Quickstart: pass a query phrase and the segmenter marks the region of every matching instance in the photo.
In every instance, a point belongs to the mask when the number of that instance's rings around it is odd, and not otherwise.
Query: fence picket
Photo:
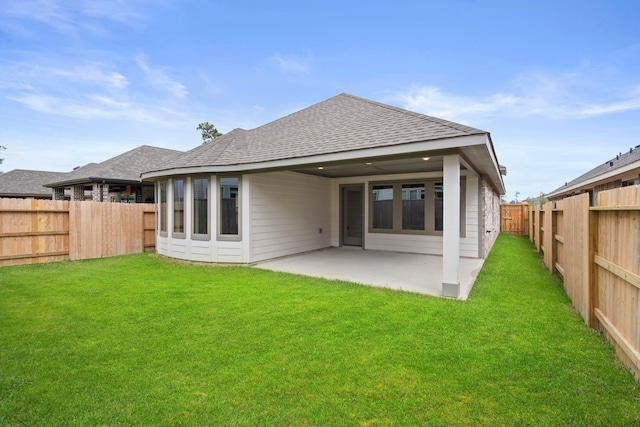
[[[532,207],[530,214],[533,219],[530,236],[538,251],[544,251],[544,263],[552,271],[558,271],[562,273],[565,290],[573,305],[591,327],[604,329],[618,356],[632,371],[640,381],[640,360],[638,356],[640,347],[640,186],[631,186],[600,192],[598,196],[598,206],[589,207],[589,196],[584,194],[564,199],[556,203],[554,210],[550,201],[542,208]],[[555,231],[554,244],[549,243],[549,234],[552,227]],[[555,215],[555,222],[548,221],[552,211]]]
[[[151,204],[127,204],[18,199],[0,198],[0,266],[104,257],[151,250],[155,247],[155,206]]]

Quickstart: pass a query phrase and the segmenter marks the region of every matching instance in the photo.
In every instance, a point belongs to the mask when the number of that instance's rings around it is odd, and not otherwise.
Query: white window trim
[[[242,187],[242,175],[224,175],[218,175],[216,181],[216,217],[216,229],[217,241],[242,241],[242,232],[243,228],[242,213],[243,208],[242,197],[243,192]],[[225,178],[238,178],[238,193],[236,197],[238,208],[238,234],[234,235],[221,233],[221,211],[222,205],[221,200],[223,195],[220,189],[221,180]]]

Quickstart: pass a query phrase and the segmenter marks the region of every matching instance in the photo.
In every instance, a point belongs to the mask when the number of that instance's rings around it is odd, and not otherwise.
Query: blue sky
[[[473,126],[490,132],[500,163],[509,168],[505,181],[508,200],[547,193],[619,153],[640,144],[640,0],[576,1],[374,1],[320,1],[66,0],[0,0],[0,144],[4,160],[0,170],[29,169],[68,171],[78,165],[102,161],[143,144],[188,151],[202,142],[196,124],[208,120],[224,133],[238,127],[250,129],[343,92]]]

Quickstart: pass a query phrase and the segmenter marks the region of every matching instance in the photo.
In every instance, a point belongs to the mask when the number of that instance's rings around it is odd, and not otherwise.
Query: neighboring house
[[[640,144],[626,152],[618,154],[615,158],[609,160],[577,178],[567,183],[563,186],[555,190],[546,196],[549,200],[554,201],[568,197],[584,193],[590,193],[591,204],[595,205],[597,201],[597,195],[601,191],[627,186],[640,184]]]
[[[64,179],[69,173],[61,172],[54,172],[31,170],[17,169],[0,174],[0,197],[17,198],[52,199],[52,191],[43,185],[52,181]]]
[[[50,180],[46,183],[46,187],[50,187],[56,200],[63,200],[65,191],[71,194],[71,200],[89,200],[105,202],[154,203],[154,183],[145,183],[140,181],[140,174],[148,169],[158,167],[183,152],[144,145],[100,163],[92,163],[78,168],[60,178]]]
[[[252,130],[237,129],[176,157],[161,167],[148,169],[142,176],[144,181],[156,183],[158,206],[157,251],[165,256],[196,261],[230,263],[250,263],[335,246],[353,246],[368,249],[443,255],[443,295],[457,296],[459,291],[459,257],[485,258],[498,234],[500,195],[506,192],[489,132],[345,94],[342,94]]]

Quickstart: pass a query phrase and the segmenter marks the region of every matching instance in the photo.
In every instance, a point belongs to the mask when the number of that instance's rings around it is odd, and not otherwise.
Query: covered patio
[[[366,250],[356,247],[335,247],[261,262],[253,267],[269,270],[330,279],[343,280],[372,286],[412,292],[435,296],[442,296],[443,261],[442,256],[371,250]],[[460,292],[457,298],[463,300],[467,299],[477,276],[484,262],[483,258],[459,258],[459,267]]]

